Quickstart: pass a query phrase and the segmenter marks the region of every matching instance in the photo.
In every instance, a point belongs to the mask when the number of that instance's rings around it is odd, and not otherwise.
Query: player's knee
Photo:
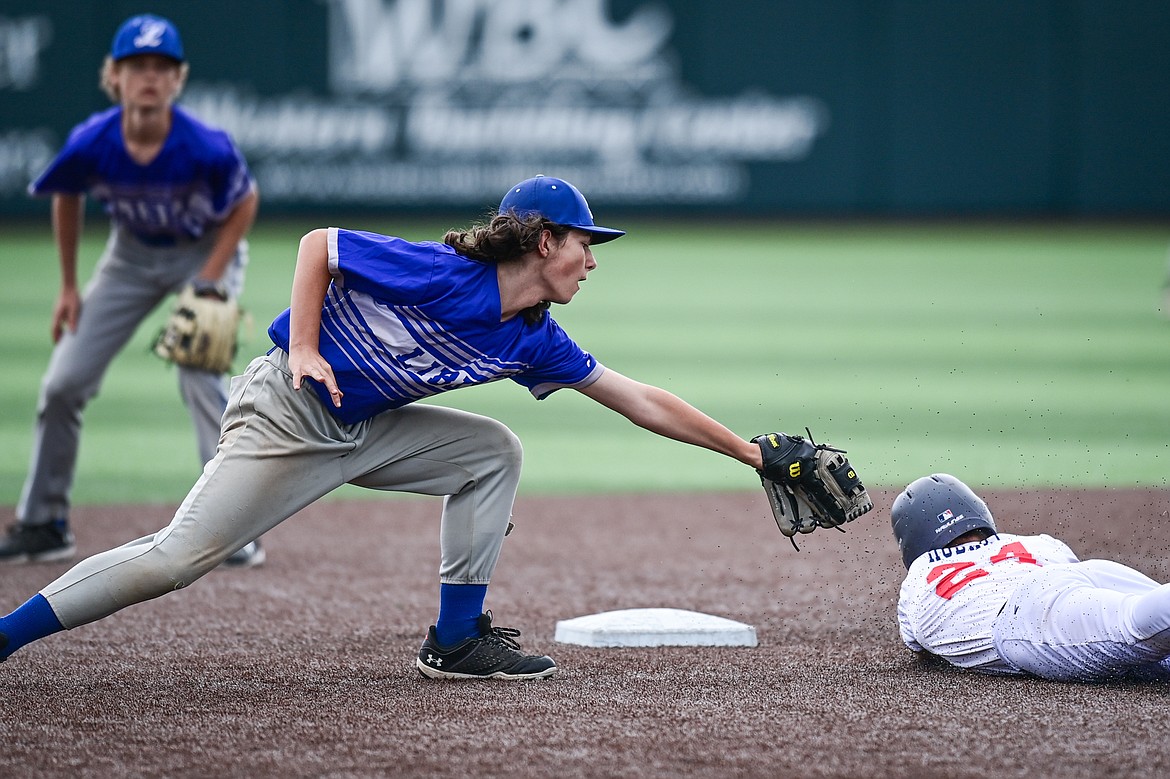
[[[519,437],[503,424],[497,422],[491,431],[488,444],[501,471],[520,473],[523,461],[523,447]]]
[[[514,487],[519,481],[523,459],[523,450],[519,438],[501,423],[485,418],[477,423],[473,434],[469,436],[468,443],[472,448],[459,459],[460,470],[466,477],[466,481],[458,492],[492,485],[496,488]]]
[[[89,386],[78,377],[67,375],[51,375],[46,377],[41,387],[40,413],[53,412],[80,412],[96,393],[96,389]]]
[[[187,586],[215,568],[217,564],[231,552],[221,545],[198,544],[178,533],[172,533],[157,539],[139,559],[144,571],[144,578],[148,579],[158,595]]]
[[[112,594],[119,608],[157,598],[186,586],[202,575],[196,568],[154,545],[116,567],[120,571],[118,591]]]

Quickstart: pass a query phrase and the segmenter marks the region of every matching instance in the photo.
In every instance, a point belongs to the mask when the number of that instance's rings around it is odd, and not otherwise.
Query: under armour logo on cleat
[[[428,653],[426,660],[427,664],[441,667],[442,663],[442,659],[430,653]]]

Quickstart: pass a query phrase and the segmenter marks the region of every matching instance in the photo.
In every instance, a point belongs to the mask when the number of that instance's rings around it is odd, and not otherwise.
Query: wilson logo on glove
[[[844,456],[845,451],[826,444],[816,444],[807,428],[808,438],[776,432],[751,439],[760,446],[763,466],[758,472],[778,527],[799,552],[793,537],[798,533],[810,533],[819,527],[842,529],[841,525],[862,516],[873,508],[873,503],[855,470]]]

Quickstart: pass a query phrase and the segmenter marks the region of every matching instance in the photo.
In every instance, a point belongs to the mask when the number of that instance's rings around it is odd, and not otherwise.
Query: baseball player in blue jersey
[[[1096,682],[1126,678],[1170,680],[1170,584],[1161,584],[1131,568],[1109,560],[1080,560],[1065,543],[1046,534],[1023,536],[1000,532],[988,505],[961,481],[947,474],[936,474],[913,481],[895,500],[891,510],[892,527],[908,571],[898,598],[897,617],[901,638],[911,650],[940,657],[955,667],[991,674],[1035,676],[1051,680]]]
[[[242,288],[246,261],[245,235],[256,217],[258,194],[247,165],[227,133],[203,124],[174,103],[189,72],[179,34],[171,21],[144,14],[127,20],[117,31],[102,70],[102,85],[117,106],[92,116],[74,128],[61,152],[30,186],[31,194],[52,197],[52,220],[63,277],[51,325],[55,347],[41,387],[30,467],[17,507],[17,521],[0,544],[0,562],[41,562],[69,559],[76,549],[68,518],[84,408],[99,389],[105,370],[145,317],[170,293],[193,281],[198,294],[237,298]],[[201,464],[212,460],[227,398],[227,377],[207,371],[178,367],[180,392],[193,420]],[[78,288],[77,255],[87,192],[103,203],[111,221],[111,237],[83,296]],[[250,566],[263,561],[263,551],[254,543],[233,557],[231,563]]]
[[[570,183],[540,175],[510,188],[490,222],[447,233],[443,242],[414,243],[384,235],[334,228],[313,230],[300,241],[289,307],[269,327],[275,347],[233,380],[218,451],[169,524],[159,532],[81,562],[0,622],[0,659],[33,640],[107,616],[122,608],[191,584],[235,550],[342,484],[442,496],[438,618],[427,632],[415,665],[431,678],[541,678],[556,672],[549,656],[524,654],[515,639],[519,631],[494,626],[483,604],[507,532],[521,470],[521,442],[500,422],[471,413],[413,401],[455,389],[508,378],[541,400],[562,389],[574,389],[657,434],[718,452],[759,470],[762,450],[666,390],[640,383],[604,367],[560,328],[548,311],[550,303],[567,304],[596,265],[592,248],[625,233],[596,225],[584,198]]]

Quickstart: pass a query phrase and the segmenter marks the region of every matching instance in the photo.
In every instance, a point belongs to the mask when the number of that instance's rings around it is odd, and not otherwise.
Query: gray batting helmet
[[[920,556],[930,550],[943,548],[959,537],[976,529],[985,529],[993,533],[997,532],[992,514],[985,502],[960,480],[947,474],[935,474],[914,480],[894,501],[891,511],[893,533],[900,546],[904,563],[907,568]]]

